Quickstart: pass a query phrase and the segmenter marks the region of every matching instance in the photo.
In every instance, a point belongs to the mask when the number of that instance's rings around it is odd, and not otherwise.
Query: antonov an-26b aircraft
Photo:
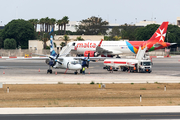
[[[80,70],[81,70],[83,65],[84,66],[89,67],[89,61],[102,60],[106,59],[102,57],[89,57],[90,54],[88,54],[88,57],[66,57],[66,55],[60,55],[55,52],[54,47],[53,40],[53,36],[51,36],[50,39],[50,56],[46,55],[41,55],[39,56],[43,56],[45,57],[40,57],[24,58],[18,58],[6,59],[9,60],[45,60],[47,65],[49,65],[49,70],[48,68],[47,73],[52,73],[52,69],[50,68],[60,69],[64,69],[76,71],[73,73],[77,74],[79,69]]]
[[[76,41],[68,43],[67,47],[68,46],[73,46],[72,49],[72,53],[77,54],[86,54],[90,52],[90,57],[91,57],[95,56],[95,52],[98,52],[102,57],[107,56],[111,57],[109,56],[124,54],[137,54],[140,45],[141,47],[142,45],[142,50],[146,45],[147,47],[146,53],[147,52],[164,48],[174,44],[176,44],[177,43],[172,43],[164,42],[168,25],[168,22],[163,22],[150,39],[146,41],[103,41],[101,46],[97,50],[97,46],[99,42],[100,41]]]

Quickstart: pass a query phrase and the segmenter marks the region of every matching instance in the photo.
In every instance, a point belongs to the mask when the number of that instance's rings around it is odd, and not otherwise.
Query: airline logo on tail
[[[164,42],[166,34],[165,32],[164,34],[164,28],[162,31],[159,27],[158,31],[159,29],[159,33],[157,30],[156,34],[157,34],[156,38],[160,37],[159,42]]]
[[[51,34],[50,41],[50,54],[51,56],[56,57],[57,55],[54,49],[53,38],[53,36]]]
[[[148,41],[153,41],[160,42],[164,42],[167,30],[168,24],[168,22],[163,22],[161,25],[156,31],[153,35]]]

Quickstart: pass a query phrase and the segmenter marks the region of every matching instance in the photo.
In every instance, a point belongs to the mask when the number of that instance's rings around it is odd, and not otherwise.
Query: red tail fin
[[[163,22],[161,25],[156,31],[153,35],[148,41],[148,42],[153,41],[160,42],[164,42],[165,38],[168,25],[168,22]]]
[[[142,46],[141,44],[141,49],[143,49],[147,46],[149,50],[154,44],[158,43],[160,44],[164,44],[164,42],[167,30],[168,24],[168,22],[163,22],[161,25],[156,31],[151,38],[147,41],[143,42]]]

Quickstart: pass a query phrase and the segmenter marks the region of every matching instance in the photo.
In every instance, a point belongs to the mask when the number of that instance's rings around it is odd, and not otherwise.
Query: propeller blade
[[[59,53],[56,57],[57,60],[59,56]]]
[[[90,52],[88,52],[88,60],[90,56]]]
[[[61,65],[63,64],[59,61],[56,61]]]
[[[90,51],[88,54],[87,66],[88,69],[89,67],[89,63],[90,59],[89,61]]]

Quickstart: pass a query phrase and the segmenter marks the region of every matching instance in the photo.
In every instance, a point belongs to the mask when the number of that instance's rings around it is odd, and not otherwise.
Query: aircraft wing
[[[99,60],[97,61],[102,61],[106,59],[106,57],[89,57],[89,60],[92,61]],[[74,59],[79,60],[88,59],[88,57],[74,57]]]
[[[96,47],[96,52],[100,53],[99,54],[112,53],[113,53],[113,51],[107,50],[103,48],[99,47]]]
[[[102,48],[101,46],[103,39],[102,39],[96,48],[96,52],[98,52],[100,54],[108,53],[112,53],[113,52]]]
[[[10,58],[5,60],[46,60],[50,58],[48,57],[21,57],[19,58]]]
[[[49,57],[20,57],[18,58],[10,58],[5,60],[47,60],[51,58]],[[59,57],[58,58],[59,60],[63,60],[65,58]]]
[[[118,51],[108,50],[101,47],[101,46],[103,39],[102,39],[99,44],[96,48],[96,52],[98,52],[100,54],[107,54],[105,55],[109,54],[113,54],[111,53],[117,54],[121,54],[123,52]]]

